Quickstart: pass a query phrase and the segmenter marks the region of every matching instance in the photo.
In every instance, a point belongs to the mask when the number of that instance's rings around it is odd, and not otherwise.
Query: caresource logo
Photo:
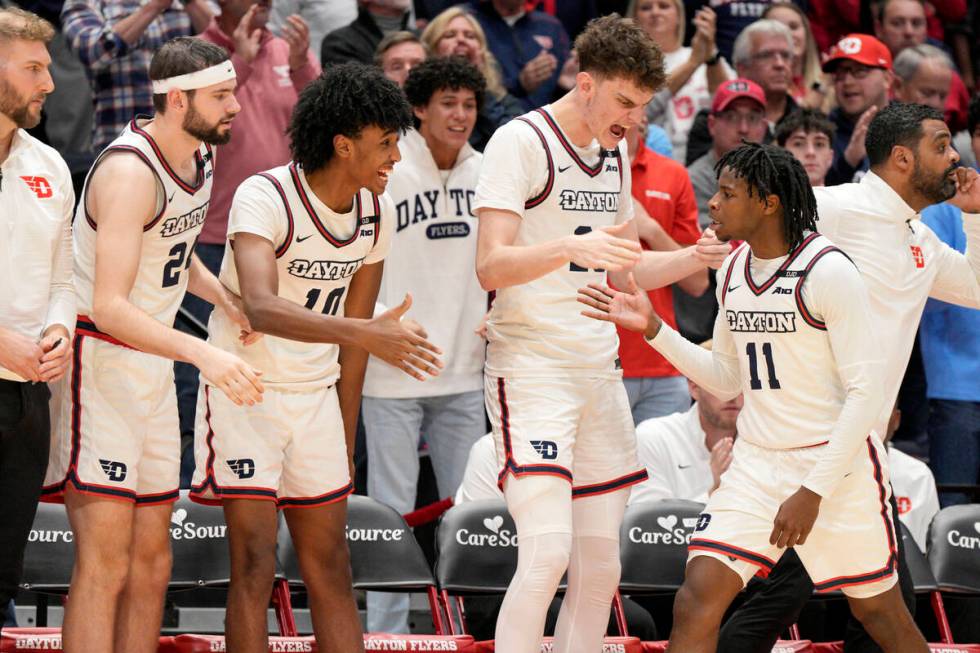
[[[73,543],[73,532],[70,530],[42,530],[32,529],[28,536],[28,542],[53,543]]]
[[[699,517],[694,517],[679,519],[676,515],[658,516],[656,520],[659,530],[645,530],[639,526],[631,527],[628,533],[630,541],[637,544],[660,545],[688,545]]]
[[[395,529],[373,528],[352,528],[346,527],[346,537],[349,542],[399,542],[403,540],[406,530],[401,528]]]
[[[187,515],[186,509],[180,508],[173,512],[171,518],[171,526],[170,530],[172,539],[177,540],[222,539],[226,537],[227,526],[223,524],[215,525],[198,526],[195,522],[190,521],[186,521]]]
[[[980,537],[971,534],[967,535],[961,534],[959,530],[953,529],[947,533],[947,541],[951,546],[971,550],[980,550]],[[973,526],[976,532],[980,535],[980,522],[975,522]]]
[[[462,528],[456,532],[456,541],[462,546],[495,547],[517,547],[517,533],[503,528],[504,520],[502,516],[498,515],[492,518],[484,518],[483,523],[486,532],[477,532]]]

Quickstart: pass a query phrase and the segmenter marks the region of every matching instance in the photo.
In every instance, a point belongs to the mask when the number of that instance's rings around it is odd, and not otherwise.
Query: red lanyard
[[[538,8],[539,3],[541,5],[540,9],[553,16],[556,14],[556,4],[557,0],[527,0],[526,5],[526,11],[530,12]]]

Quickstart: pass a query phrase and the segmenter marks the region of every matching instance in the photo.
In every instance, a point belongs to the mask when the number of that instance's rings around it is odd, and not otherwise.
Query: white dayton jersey
[[[550,113],[549,106],[530,112],[499,129],[488,144],[477,190],[475,209],[504,209],[522,217],[514,245],[529,246],[629,221],[633,217],[629,161],[623,141],[612,151],[603,150],[595,139],[586,149],[572,145]],[[487,373],[501,377],[566,377],[570,375],[617,378],[621,376],[617,363],[618,339],[614,325],[584,317],[577,301],[577,290],[590,283],[605,283],[607,273],[570,263],[528,283],[498,289],[488,321]]]
[[[825,237],[812,232],[782,261],[754,261],[749,247],[745,243],[731,255],[719,272],[719,319],[730,333],[738,359],[745,404],[737,419],[739,437],[757,446],[769,449],[803,448],[827,443],[840,418],[847,392],[839,371],[832,338],[828,336],[826,318],[817,307],[828,305],[827,295],[846,293],[853,295],[863,289],[853,263]],[[854,278],[856,288],[831,286],[828,281],[838,282],[848,274]],[[765,274],[757,283],[752,269]],[[871,351],[862,353],[870,358],[877,358]],[[854,309],[867,311],[867,306]]]
[[[382,261],[389,247],[394,220],[394,207],[387,195],[377,196],[362,188],[354,197],[352,209],[343,215],[333,212],[311,190],[301,167],[294,162],[248,178],[237,190],[229,217],[229,239],[219,275],[221,282],[233,292],[240,295],[239,281],[232,249],[236,233],[251,233],[269,240],[276,249],[279,297],[326,315],[343,316],[347,290],[354,274],[364,265]],[[339,345],[301,342],[268,335],[252,345],[243,346],[239,339],[240,329],[221,308],[216,308],[209,320],[209,341],[221,349],[232,352],[263,373],[262,382],[286,389],[300,389],[332,385],[340,376]]]
[[[157,180],[157,211],[153,219],[144,226],[138,271],[128,299],[131,303],[165,325],[172,326],[187,287],[189,266],[197,238],[203,226],[208,209],[213,178],[213,155],[210,145],[202,144],[195,156],[197,164],[197,178],[192,186],[180,178],[166,160],[154,139],[145,129],[148,119],[138,117],[100,154],[93,166],[93,172],[108,155],[129,152],[140,158],[152,171]],[[75,280],[80,329],[97,332],[90,320],[94,290],[97,225],[88,212],[86,202],[91,170],[74,221]]]

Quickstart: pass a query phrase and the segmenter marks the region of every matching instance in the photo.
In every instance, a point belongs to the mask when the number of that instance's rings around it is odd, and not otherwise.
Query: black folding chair
[[[222,509],[198,504],[189,499],[186,491],[182,491],[179,499],[173,506],[170,527],[173,558],[173,566],[168,591],[173,592],[203,588],[227,588],[230,582],[231,566],[226,526]],[[289,592],[283,572],[277,566],[276,577],[271,602],[275,611],[280,634],[284,636],[296,636],[296,629]]]
[[[620,535],[620,557],[622,569],[619,591],[627,595],[654,595],[675,593],[683,583],[688,552],[687,545],[704,504],[691,501],[670,499],[653,502],[634,503],[627,507]],[[625,626],[625,617],[619,594],[613,606],[618,620]]]
[[[347,538],[350,554],[353,585],[355,589],[400,593],[425,592],[428,597],[431,615],[437,635],[446,634],[434,579],[423,552],[400,514],[393,509],[366,496],[352,495],[347,499]],[[298,559],[287,528],[280,528],[277,552],[289,588],[302,589],[303,585]]]
[[[51,595],[57,596],[62,600],[68,592],[74,560],[74,536],[69,523],[65,508],[62,504],[40,503],[29,535],[24,557],[24,566],[20,587],[37,595],[36,614],[36,626],[46,628],[48,620],[47,611]]]
[[[947,622],[940,592],[980,595],[980,519],[980,504],[967,504],[947,507],[935,515],[929,529],[928,561],[939,591],[931,593],[934,610],[939,621],[942,643],[953,643],[952,633]]]

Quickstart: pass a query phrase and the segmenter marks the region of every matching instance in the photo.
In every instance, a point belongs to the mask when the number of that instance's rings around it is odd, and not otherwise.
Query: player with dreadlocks
[[[700,516],[690,546],[685,582],[677,595],[669,650],[690,653],[715,651],[721,619],[732,600],[754,574],[768,575],[786,549],[793,546],[819,591],[843,590],[854,614],[886,653],[928,650],[896,587],[896,540],[891,513],[885,451],[878,436],[871,431],[881,400],[882,360],[877,360],[866,288],[854,264],[826,238],[815,232],[816,204],[803,167],[790,154],[773,146],[746,144],[724,156],[717,165],[719,190],[708,204],[718,238],[744,240],[718,271],[719,310],[711,353],[688,342],[659,319],[643,292],[631,281],[625,294],[596,284],[580,290],[579,300],[590,308],[582,314],[644,333],[647,341],[695,383],[725,401],[744,392],[744,407],[738,418],[734,460]]]

